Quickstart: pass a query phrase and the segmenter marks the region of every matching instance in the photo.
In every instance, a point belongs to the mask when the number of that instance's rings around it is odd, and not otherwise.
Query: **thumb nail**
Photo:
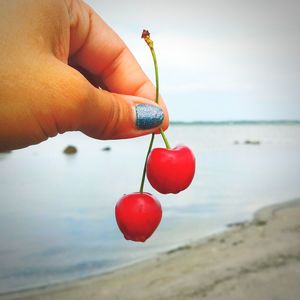
[[[139,104],[135,106],[136,114],[136,127],[139,129],[149,129],[154,128],[158,126],[163,122],[164,116],[162,109],[160,107],[148,104]]]

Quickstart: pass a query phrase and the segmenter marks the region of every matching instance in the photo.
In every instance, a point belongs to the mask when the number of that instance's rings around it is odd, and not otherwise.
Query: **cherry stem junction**
[[[155,78],[156,92],[155,101],[158,105],[159,101],[159,83],[158,66],[155,51],[153,46],[153,42],[150,38],[150,34],[148,30],[143,30],[142,36],[141,36],[145,41],[150,49],[152,56],[154,64],[155,74]],[[145,180],[146,170],[148,157],[152,149],[155,134],[152,134],[145,160],[142,178],[140,188],[140,193],[143,193],[144,184]],[[167,149],[171,149],[170,145],[163,130],[160,127],[160,133],[164,141],[165,145]]]

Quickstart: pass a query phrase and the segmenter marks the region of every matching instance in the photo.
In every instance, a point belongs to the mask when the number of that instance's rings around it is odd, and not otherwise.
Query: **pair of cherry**
[[[185,146],[179,146],[172,149],[156,148],[152,150],[147,160],[147,178],[154,189],[163,194],[173,193],[176,194],[189,186],[194,176],[195,170],[195,159],[191,150]],[[162,211],[160,203],[152,194],[143,192],[138,192],[126,195],[119,200],[116,206],[115,211],[117,223],[121,231],[124,235],[125,239],[130,240],[143,242],[151,236],[158,226],[162,217]]]
[[[163,194],[173,193],[175,194],[187,188],[192,181],[195,171],[195,159],[191,150],[185,146],[179,146],[171,149],[163,131],[160,131],[166,145],[166,149],[162,148],[158,148],[151,150],[154,138],[153,133],[146,158],[142,179],[140,191],[132,194],[124,195],[118,202],[115,209],[116,221],[121,231],[124,235],[125,239],[130,240],[143,242],[151,236],[158,226],[162,217],[162,211],[160,203],[152,194],[143,192],[145,176],[147,173],[147,178],[154,189]],[[156,84],[156,97],[155,101],[158,105],[159,93],[158,68],[155,52],[153,46],[153,42],[150,38],[150,34],[148,30],[143,30],[142,37],[149,47],[154,61]]]

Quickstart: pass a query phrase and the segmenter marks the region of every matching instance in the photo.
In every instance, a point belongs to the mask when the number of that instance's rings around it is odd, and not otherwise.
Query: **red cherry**
[[[117,223],[121,231],[124,235],[125,239],[134,241],[143,242],[151,236],[158,226],[161,220],[162,216],[162,211],[160,203],[154,196],[149,193],[143,193],[137,192],[131,194],[125,195],[120,199],[116,205],[115,210],[115,214]]]
[[[195,158],[192,152],[188,147],[184,146],[178,146],[173,149],[157,148],[153,149],[150,154],[148,158],[147,165],[147,177],[150,183],[154,189],[163,194],[173,193],[175,194],[187,188],[190,184],[194,176],[195,170]]]

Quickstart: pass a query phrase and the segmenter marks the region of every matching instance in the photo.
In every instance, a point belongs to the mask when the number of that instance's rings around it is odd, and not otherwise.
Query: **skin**
[[[87,4],[79,0],[29,0],[25,1],[11,0],[1,0],[0,6],[0,151],[20,148],[41,142],[60,133],[68,131],[81,131],[91,137],[99,139],[111,139],[132,138],[154,132],[158,133],[157,128],[148,130],[138,130],[135,125],[135,105],[141,103],[155,104],[155,89],[123,41]],[[166,129],[169,122],[168,113],[161,97],[159,103],[165,115],[161,128]]]

